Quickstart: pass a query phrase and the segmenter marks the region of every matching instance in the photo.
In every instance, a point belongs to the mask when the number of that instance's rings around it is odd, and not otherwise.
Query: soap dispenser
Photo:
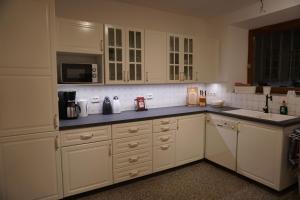
[[[102,112],[103,110],[103,115],[107,115],[112,114],[112,107],[111,102],[109,98],[110,97],[105,97],[103,103],[103,108]]]
[[[280,107],[280,114],[285,115],[289,114],[288,113],[288,108],[285,101],[283,101],[281,106]]]

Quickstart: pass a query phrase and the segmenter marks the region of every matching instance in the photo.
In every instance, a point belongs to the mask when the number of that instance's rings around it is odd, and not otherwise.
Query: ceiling
[[[239,9],[244,7],[255,3],[260,0],[114,0],[120,2],[142,6],[148,7],[165,11],[186,15],[204,18],[221,16]]]

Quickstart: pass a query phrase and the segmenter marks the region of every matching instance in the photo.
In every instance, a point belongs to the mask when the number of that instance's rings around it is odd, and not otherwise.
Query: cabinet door
[[[181,80],[182,82],[182,73],[181,69],[182,61],[181,54],[182,56],[182,40],[181,40],[179,35],[169,34],[168,35],[168,51],[167,49],[168,54],[167,56],[168,60],[167,68],[167,78],[168,82],[173,83],[179,83]]]
[[[237,172],[241,174],[264,184],[275,189],[278,189],[280,174],[281,156],[283,133],[278,129],[262,127],[258,125],[244,124],[240,124],[239,129],[238,141],[237,156]]]
[[[220,44],[219,40],[218,40],[211,38],[202,38],[200,42],[199,63],[198,71],[197,76],[198,74],[198,79],[200,82],[211,83],[217,81],[217,72],[219,68],[219,63],[220,65],[219,58]]]
[[[153,147],[153,171],[155,172],[160,171],[171,168],[175,166],[175,143],[170,143],[166,144],[163,144],[156,146]]]
[[[58,199],[62,196],[58,194],[61,193],[61,186],[60,177],[61,173],[60,168],[60,160],[59,151],[55,148],[57,133],[45,133],[43,134],[36,134],[32,136],[27,136],[9,137],[0,139],[0,199],[7,200],[15,200],[22,199],[26,200],[35,199]]]
[[[204,157],[204,142],[205,120],[205,115],[189,115],[191,116],[186,116],[178,118],[178,129],[176,137],[176,166],[180,165],[201,159]]]
[[[91,22],[83,21],[72,20],[60,18],[56,18],[56,25],[57,50],[61,52],[87,53],[94,54],[99,54],[103,53],[103,25],[101,24]]]
[[[237,135],[237,127],[235,123],[226,118],[221,117],[212,115],[206,120],[206,133],[205,154],[205,158],[216,163],[234,171],[236,171],[236,157]]]
[[[32,70],[37,71],[40,73],[47,74],[51,73],[52,67],[52,44],[51,35],[53,28],[54,10],[54,1],[50,0],[39,0],[41,1],[31,0],[26,1],[18,0],[1,0],[0,17],[0,25],[1,29],[0,34],[0,42],[1,46],[0,51],[0,75],[3,72],[8,72],[9,74],[16,73],[27,73]]]
[[[140,29],[138,29],[128,28],[126,32],[126,56],[127,54],[126,79],[127,83],[132,83],[130,84],[137,83],[144,83],[144,30]]]
[[[98,188],[106,186],[112,184],[112,160],[111,151],[112,153],[111,141],[106,141],[104,142],[99,142],[66,147],[62,147],[62,161],[63,173],[64,193],[64,197]]]
[[[167,36],[165,32],[154,31],[150,30],[146,30],[145,33],[145,82],[148,83],[166,83],[167,81]]]
[[[126,83],[126,79],[125,75],[126,71],[125,66],[125,33],[123,28],[115,26],[109,25],[105,25],[105,75],[106,83],[109,84],[115,84]]]
[[[20,76],[0,76],[0,85],[1,97],[0,102],[1,106],[0,119],[0,136],[9,136],[30,133],[42,132],[55,130],[57,127],[57,117],[56,113],[57,99],[53,95],[56,89],[53,86],[52,77],[46,76]]]
[[[194,49],[195,43],[195,39],[191,37],[186,36],[182,38],[183,40],[183,76],[182,81],[187,82],[193,82],[195,79],[195,72],[194,68],[195,64],[194,57],[195,59]]]

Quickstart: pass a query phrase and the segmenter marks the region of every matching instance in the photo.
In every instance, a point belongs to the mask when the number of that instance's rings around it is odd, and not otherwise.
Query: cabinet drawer
[[[152,136],[151,134],[147,134],[147,135],[136,136],[127,138],[117,139],[113,140],[113,154],[117,154],[131,151],[140,149],[144,149],[152,146]]]
[[[134,165],[149,161],[152,161],[152,149],[150,148],[146,148],[148,149],[143,149],[129,152],[116,155],[113,156],[114,169],[125,167],[133,166]]]
[[[174,167],[175,165],[175,143],[171,143],[169,144],[165,144],[157,146],[153,148],[153,171],[155,172],[163,170]]]
[[[172,130],[176,130],[177,128],[177,122],[176,118],[162,118],[164,119],[159,119],[153,120],[153,132],[163,132]]]
[[[164,144],[171,143],[175,142],[176,131],[173,130],[173,131],[162,132],[158,133],[153,133],[153,144],[154,146]]]
[[[152,173],[152,163],[150,160],[149,162],[141,163],[142,164],[137,164],[131,167],[123,168],[118,169],[114,170],[114,183],[122,182],[123,181],[128,180],[142,176]]]
[[[63,131],[61,132],[61,136],[62,146],[68,146],[72,145],[88,143],[93,142],[102,141],[111,139],[111,126],[107,125],[109,126],[103,126],[99,127],[82,129],[74,130]]]
[[[135,122],[120,124],[112,125],[112,134],[114,139],[140,135],[143,134],[151,134],[152,132],[152,122],[150,119],[149,121]]]

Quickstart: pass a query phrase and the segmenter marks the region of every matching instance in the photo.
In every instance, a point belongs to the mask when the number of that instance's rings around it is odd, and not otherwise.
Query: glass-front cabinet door
[[[193,38],[184,37],[183,39],[184,43],[184,49],[183,53],[184,59],[183,79],[181,80],[189,82],[194,81],[194,72],[193,68],[194,64],[193,59],[194,55],[193,54]]]
[[[110,84],[114,84],[114,83],[118,84],[123,83],[126,81],[125,76],[125,43],[125,33],[123,28],[116,26],[109,25],[105,25],[105,67],[106,83]]]
[[[181,47],[180,36],[171,34],[169,34],[168,37],[168,79],[169,82],[180,82],[181,80],[180,74],[181,72],[180,67],[181,63],[180,53],[181,55]]]
[[[126,32],[126,53],[127,57],[126,68],[126,79],[127,83],[144,83],[144,30],[140,29],[134,29],[128,28]]]

